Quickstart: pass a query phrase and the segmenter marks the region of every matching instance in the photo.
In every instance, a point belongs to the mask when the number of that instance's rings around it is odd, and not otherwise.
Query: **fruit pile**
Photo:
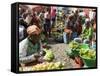
[[[45,62],[41,64],[38,64],[32,67],[33,72],[34,71],[43,70],[50,70],[59,69],[63,69],[63,65],[64,66],[61,62],[54,62],[56,63],[52,62]]]
[[[52,70],[63,69],[64,68],[64,64],[63,64],[60,62],[44,62],[30,67],[22,67],[18,69],[21,71],[34,71],[47,70]]]

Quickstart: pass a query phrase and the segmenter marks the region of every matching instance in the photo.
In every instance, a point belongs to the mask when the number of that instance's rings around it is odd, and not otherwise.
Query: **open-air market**
[[[96,67],[96,36],[97,16],[97,10],[93,8],[77,7],[59,6],[55,6],[37,5],[21,5],[20,3],[19,8],[19,51],[19,71],[32,71],[51,70],[59,70],[66,69],[85,68],[89,68]]]

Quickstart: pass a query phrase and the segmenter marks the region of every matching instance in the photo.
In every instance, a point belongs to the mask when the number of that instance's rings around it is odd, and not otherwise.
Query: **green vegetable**
[[[72,49],[74,49],[78,48],[80,44],[78,42],[74,41],[73,41],[69,43],[69,47]]]
[[[54,55],[52,51],[50,50],[44,49],[44,50],[46,53],[44,57],[44,60],[48,61],[52,61],[54,59]]]
[[[89,49],[81,49],[80,52],[80,56],[85,59],[90,59],[95,60],[96,58],[96,51]]]

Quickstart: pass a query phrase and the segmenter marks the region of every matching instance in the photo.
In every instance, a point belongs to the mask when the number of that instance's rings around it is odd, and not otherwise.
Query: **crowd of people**
[[[31,63],[29,62],[35,61],[44,53],[41,53],[42,49],[41,37],[41,33],[45,33],[43,34],[47,37],[45,38],[51,37],[51,29],[54,28],[57,17],[57,9],[54,8],[49,6],[36,6],[40,10],[35,9],[35,7],[31,8],[27,6],[21,5],[19,7],[19,62],[22,64]],[[86,43],[88,43],[92,44],[92,42],[96,42],[96,10],[94,9],[89,9],[89,14],[88,14],[83,11],[84,15],[80,15],[80,11],[78,8],[74,13],[71,9],[72,13],[68,14],[63,13],[62,18],[63,18],[62,21],[64,21],[64,32],[63,30],[64,43],[70,42],[72,40],[78,41]]]
[[[74,39],[74,40],[82,42],[83,41],[85,43],[89,43],[87,42],[91,43],[93,41],[91,40],[96,41],[96,11],[92,9],[89,9],[89,14],[85,13],[86,12],[82,12],[86,14],[82,15],[81,16],[79,10],[76,10],[73,14],[65,16],[68,17],[66,19],[68,20],[65,20],[65,24],[64,35],[66,35],[66,38],[64,38],[65,40],[65,43],[68,43],[66,41],[70,41]]]
[[[55,17],[56,10],[52,10],[52,13],[50,7],[35,6],[32,8],[28,7],[30,6],[19,5],[19,61],[21,65],[22,66],[28,63],[35,61],[37,61],[39,58],[43,53],[42,48],[41,37],[41,33],[45,33],[43,34],[47,37],[50,37],[51,35],[51,25],[54,25],[55,19],[56,15]],[[38,8],[39,10],[36,9]]]

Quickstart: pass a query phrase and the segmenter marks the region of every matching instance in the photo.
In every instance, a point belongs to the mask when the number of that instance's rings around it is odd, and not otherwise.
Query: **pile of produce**
[[[76,57],[80,57],[85,65],[89,67],[91,67],[95,66],[96,60],[96,51],[90,48],[89,45],[81,43],[78,43],[74,41],[72,41],[71,43],[70,41],[69,47],[71,48],[69,52],[66,51],[66,54],[70,56],[68,57],[75,59]]]
[[[52,37],[53,37],[55,41],[62,43],[63,41],[63,33],[59,32],[54,32],[52,33]],[[59,29],[59,31],[60,31],[60,30]]]
[[[69,43],[69,47],[72,49],[78,49],[80,45],[78,42],[74,41],[73,41]]]
[[[46,61],[52,61],[54,59],[54,55],[52,51],[53,50],[44,49],[44,50],[46,53],[43,59]]]
[[[55,28],[60,29],[62,29],[60,30],[64,29],[64,23],[62,21],[58,21],[57,24],[56,26],[55,24]]]
[[[69,43],[69,47],[72,49],[68,52],[66,50],[67,55],[71,56],[70,57],[70,58],[74,58],[75,56],[79,56],[80,44],[77,42],[73,41]]]
[[[75,42],[77,41],[73,41],[69,43],[69,47],[72,49],[81,49],[81,48],[85,49],[89,49],[89,45],[87,44],[81,43]]]
[[[34,71],[47,70],[52,70],[63,69],[64,66],[65,65],[60,62],[44,62],[40,64],[39,64],[29,67],[22,67],[18,70],[23,71]]]
[[[96,51],[89,49],[80,49],[80,56],[85,59],[90,59],[95,60],[96,58]]]
[[[80,53],[78,52],[83,51],[80,49],[85,49],[83,50],[89,49],[89,46],[86,44],[79,43],[75,41],[73,41],[69,43],[69,47],[71,48],[71,51],[69,55],[75,57],[76,56],[80,56]]]
[[[96,65],[96,51],[95,50],[87,49],[81,49],[80,52],[80,56],[82,59],[85,65],[89,67],[95,67]]]
[[[64,27],[64,23],[61,21],[57,21],[57,22],[53,29],[55,29],[55,31],[52,31],[52,35],[55,40],[56,41],[62,43],[63,41],[63,35]]]

